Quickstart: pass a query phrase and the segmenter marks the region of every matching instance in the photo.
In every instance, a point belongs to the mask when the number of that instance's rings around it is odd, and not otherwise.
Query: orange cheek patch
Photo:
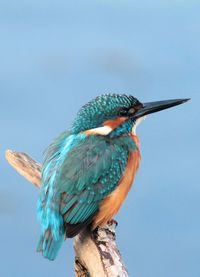
[[[83,132],[87,135],[105,135],[103,136],[107,135],[128,119],[127,117],[120,117],[118,118],[117,118],[113,120],[108,120],[104,122],[102,127],[98,127],[93,129],[90,129]]]
[[[126,121],[127,121],[128,118],[126,117],[119,117],[117,118],[112,120],[108,120],[103,123],[103,126],[108,126],[114,130],[115,129],[120,125]]]

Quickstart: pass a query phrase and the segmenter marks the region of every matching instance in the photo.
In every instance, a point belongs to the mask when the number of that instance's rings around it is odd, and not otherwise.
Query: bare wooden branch
[[[7,150],[5,154],[5,156],[7,160],[13,168],[30,182],[36,186],[36,187],[40,187],[41,173],[41,165],[35,161],[30,157],[27,154],[19,152],[8,150]]]
[[[80,234],[76,236],[74,240],[75,260],[75,271],[76,277],[128,277],[128,274],[123,262],[120,254],[116,244],[116,237],[115,232],[116,224],[113,220],[113,222],[107,224],[106,226],[99,228],[92,232],[88,229],[83,230]],[[25,153],[18,152],[7,150],[5,155],[7,160],[13,168],[30,182],[39,188],[41,179],[41,165],[35,161]]]
[[[115,222],[111,222],[101,228],[96,229],[95,231],[91,232],[87,229],[83,231],[77,236],[76,235],[74,243],[75,255],[75,272],[78,266],[78,270],[80,265],[87,269],[90,274],[88,275],[83,275],[81,276],[104,277],[102,276],[111,277],[128,277],[127,271],[123,263],[122,258],[117,247],[116,242],[115,230],[116,226]],[[76,276],[79,277],[79,270]]]

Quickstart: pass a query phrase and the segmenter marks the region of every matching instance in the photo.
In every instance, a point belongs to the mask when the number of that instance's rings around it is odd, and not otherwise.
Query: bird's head
[[[82,107],[78,113],[72,126],[72,133],[87,132],[93,134],[107,135],[113,133],[117,135],[130,132],[133,130],[135,131],[136,127],[141,120],[143,118],[147,115],[156,112],[178,105],[184,103],[190,99],[178,99],[161,101],[145,103],[141,103],[141,102],[131,95],[121,94],[104,94],[99,96],[92,100]]]

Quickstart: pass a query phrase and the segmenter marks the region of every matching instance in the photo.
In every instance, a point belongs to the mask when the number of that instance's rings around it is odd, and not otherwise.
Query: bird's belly
[[[132,151],[129,156],[127,165],[123,175],[119,183],[119,184],[115,190],[103,200],[100,206],[99,211],[93,220],[93,228],[94,230],[97,226],[101,226],[105,224],[110,220],[116,215],[125,199],[131,187],[136,173],[139,167],[140,158],[140,154],[139,150],[135,151]]]

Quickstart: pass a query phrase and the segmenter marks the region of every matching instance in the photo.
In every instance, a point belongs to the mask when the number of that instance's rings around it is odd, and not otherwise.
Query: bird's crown
[[[99,127],[101,127],[105,121],[114,119],[123,116],[127,116],[129,112],[133,112],[134,106],[138,106],[142,105],[136,98],[131,95],[121,94],[104,94],[99,96],[92,100],[82,107],[78,113],[72,126],[72,131],[75,133]]]

